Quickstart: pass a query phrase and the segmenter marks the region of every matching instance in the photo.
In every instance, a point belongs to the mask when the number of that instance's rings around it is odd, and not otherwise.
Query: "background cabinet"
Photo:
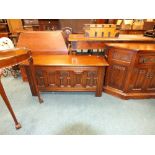
[[[18,41],[18,37],[20,32],[23,31],[23,27],[21,19],[0,19],[0,37],[7,37],[11,39],[13,42],[15,46],[17,42]]]
[[[148,83],[146,89],[147,87],[147,91],[154,92],[155,92],[155,68],[154,68],[152,69],[151,69],[147,78],[148,78]]]
[[[0,19],[0,37],[8,37],[9,33],[9,29],[8,24],[6,19]]]
[[[24,19],[22,20],[24,29],[27,30],[42,31],[47,31],[60,30],[60,26],[59,21],[58,19]]]
[[[38,20],[39,24],[39,29],[40,31],[49,30],[49,31],[54,30],[60,30],[60,24],[58,19],[40,19]]]

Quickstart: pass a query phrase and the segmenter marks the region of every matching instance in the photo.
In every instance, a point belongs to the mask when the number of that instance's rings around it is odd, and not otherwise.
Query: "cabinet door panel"
[[[146,89],[147,91],[151,91],[155,92],[155,69],[151,69],[151,70],[148,75],[147,77],[148,83],[147,87],[146,85]]]
[[[125,83],[125,81],[127,73],[127,66],[125,66],[117,64],[112,64],[109,68],[109,75],[107,84],[112,87],[120,90],[123,90]]]
[[[130,82],[129,87],[129,91],[132,92],[143,92],[145,91],[145,87],[147,86],[145,86],[147,81],[148,69],[146,68],[134,68],[133,72],[132,73]]]

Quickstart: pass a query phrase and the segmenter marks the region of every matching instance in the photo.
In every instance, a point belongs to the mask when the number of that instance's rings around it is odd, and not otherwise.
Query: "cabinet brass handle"
[[[150,78],[153,78],[153,74],[151,72],[150,74]]]
[[[153,78],[153,74],[151,73],[147,73],[146,76],[146,78],[150,78],[149,79]]]

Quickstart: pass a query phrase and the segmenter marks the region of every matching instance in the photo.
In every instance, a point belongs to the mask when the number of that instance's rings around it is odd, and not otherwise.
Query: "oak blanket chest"
[[[105,67],[109,65],[103,57],[95,56],[88,56],[66,55],[39,55],[33,57],[35,70],[36,79],[37,81],[37,85],[40,91],[92,91],[96,92],[96,96],[100,96],[102,95],[103,83],[104,79]],[[36,95],[36,91],[34,87],[33,83],[31,79],[31,74],[29,71],[29,66],[25,64],[23,64],[26,70],[28,79],[30,85],[31,91],[34,96]]]

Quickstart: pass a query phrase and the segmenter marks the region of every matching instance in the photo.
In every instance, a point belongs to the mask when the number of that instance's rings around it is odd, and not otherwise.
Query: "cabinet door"
[[[149,92],[155,92],[155,69],[150,69],[150,71],[148,73],[147,78],[146,91]]]
[[[128,83],[129,73],[129,69],[131,68],[131,64],[133,59],[134,53],[132,51],[118,48],[111,48],[108,52],[108,62],[110,66],[108,68],[106,74],[106,80],[105,85],[122,91],[125,91],[126,87]]]
[[[145,92],[147,82],[148,78],[147,78],[149,74],[149,72],[150,72],[148,68],[134,68],[132,72],[130,81],[129,86],[129,92]]]
[[[151,92],[155,92],[155,57],[154,53],[148,53],[146,54],[140,54],[138,55],[137,64],[139,69],[135,72],[135,75],[139,76],[138,77],[135,83],[138,83],[139,85],[140,87],[140,84],[143,90],[140,91],[148,93]],[[133,81],[131,80],[133,83],[134,81],[136,79],[133,79]]]
[[[108,85],[109,86],[123,91],[126,80],[126,79],[128,68],[127,66],[118,64],[116,63],[113,64],[112,63],[108,69],[108,75],[106,85]]]

